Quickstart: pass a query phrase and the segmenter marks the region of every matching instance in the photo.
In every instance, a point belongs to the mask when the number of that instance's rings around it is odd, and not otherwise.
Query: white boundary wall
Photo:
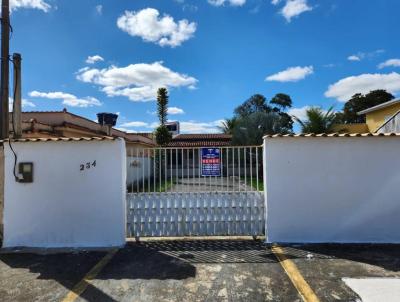
[[[115,140],[52,142],[16,142],[12,144],[18,156],[18,162],[34,162],[34,182],[25,184],[16,182],[12,173],[14,158],[8,144],[5,142],[5,198],[4,221],[4,247],[24,246],[29,247],[99,247],[120,246],[125,243],[126,219],[126,163],[125,142],[119,138]],[[96,165],[82,171],[81,164],[92,163],[96,160]]]
[[[267,218],[266,229],[268,242],[340,242],[400,243],[400,137],[364,137],[345,138],[291,137],[265,138],[264,145],[266,189]]]

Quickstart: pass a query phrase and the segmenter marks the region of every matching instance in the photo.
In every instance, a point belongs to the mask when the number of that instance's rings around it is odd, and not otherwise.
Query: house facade
[[[382,127],[390,121],[396,120],[395,117],[399,115],[400,111],[400,99],[396,99],[388,102],[383,103],[359,112],[357,114],[366,116],[366,123],[348,124],[338,124],[334,126],[334,132],[351,133],[373,133],[385,131],[390,132],[397,132],[396,128],[390,127]]]
[[[106,136],[109,134],[114,137],[119,137],[125,139],[127,152],[137,148],[151,148],[155,146],[153,139],[149,137],[135,133],[129,133],[113,128],[108,132],[108,128],[94,121],[72,113],[65,109],[61,111],[42,111],[22,112],[21,121],[22,119],[22,138],[46,138],[69,137],[91,137]],[[10,124],[9,129],[13,133],[12,114],[10,114]]]

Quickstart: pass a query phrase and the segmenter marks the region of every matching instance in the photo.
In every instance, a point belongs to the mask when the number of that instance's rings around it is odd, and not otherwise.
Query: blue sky
[[[23,86],[24,110],[60,110],[65,107],[71,112],[95,119],[98,112],[119,112],[119,127],[131,131],[151,131],[157,121],[154,111],[156,107],[155,94],[157,87],[165,86],[169,87],[171,113],[168,119],[180,121],[184,132],[214,132],[221,119],[232,116],[233,109],[255,93],[261,93],[269,99],[277,93],[288,93],[295,103],[291,113],[302,117],[307,106],[316,105],[326,108],[333,105],[339,110],[349,95],[383,87],[397,96],[400,92],[400,41],[397,34],[400,0],[159,0],[11,0],[13,35],[11,41],[11,52],[20,52],[23,58]]]

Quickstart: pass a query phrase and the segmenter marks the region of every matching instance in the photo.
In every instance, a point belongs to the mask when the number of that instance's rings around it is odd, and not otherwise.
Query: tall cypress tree
[[[155,134],[157,144],[161,146],[166,146],[171,141],[172,137],[172,136],[165,124],[167,121],[168,101],[169,97],[168,96],[168,92],[166,88],[160,88],[158,89],[157,98],[157,111],[160,124],[160,126],[156,129]]]

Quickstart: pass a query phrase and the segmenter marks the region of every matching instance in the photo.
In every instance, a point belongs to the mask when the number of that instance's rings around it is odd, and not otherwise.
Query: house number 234
[[[96,160],[92,161],[94,162],[88,162],[84,164],[80,164],[80,171],[82,171],[90,169],[92,167],[96,167]]]

